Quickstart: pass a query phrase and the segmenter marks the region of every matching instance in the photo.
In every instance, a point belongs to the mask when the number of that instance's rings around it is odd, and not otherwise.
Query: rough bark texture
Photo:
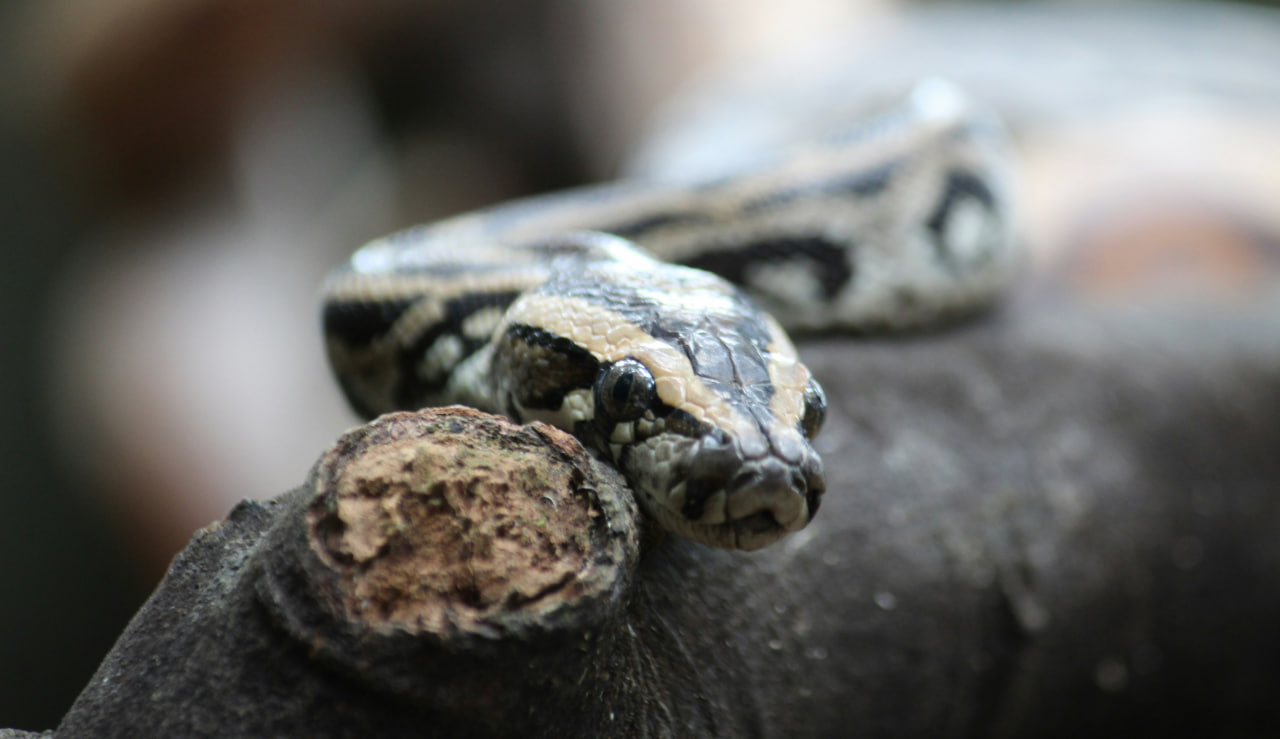
[[[246,502],[194,539],[67,715],[56,736],[908,736],[1261,735],[1280,730],[1280,421],[1280,326],[1274,306],[1100,311],[1039,298],[950,333],[893,340],[802,342],[802,353],[833,403],[821,441],[830,489],[814,524],[776,546],[749,555],[713,550],[669,536],[647,536],[639,552],[631,508],[609,497],[618,478],[551,433],[519,430],[471,413],[448,421],[472,455],[513,444],[523,453],[541,443],[550,473],[530,466],[522,509],[486,497],[470,510],[457,500],[456,468],[433,463],[416,439],[443,415],[407,414],[345,438],[321,460],[308,485],[264,504]],[[543,495],[557,496],[559,530],[530,537],[499,535],[490,515],[525,523],[556,507],[537,507]],[[466,550],[460,520],[503,546]],[[378,442],[396,462],[382,469],[359,455]],[[465,474],[510,480],[482,466]]]

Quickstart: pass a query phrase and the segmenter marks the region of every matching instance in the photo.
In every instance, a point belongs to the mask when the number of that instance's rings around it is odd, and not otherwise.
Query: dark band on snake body
[[[975,255],[958,255],[955,244],[946,237],[949,222],[955,217],[959,206],[965,203],[975,203],[987,213],[994,213],[998,206],[996,197],[987,184],[980,179],[966,172],[952,171],[946,176],[944,193],[936,209],[926,222],[926,226],[933,235],[941,263],[957,274],[982,268],[996,256],[988,251],[982,251]]]
[[[645,235],[663,228],[680,227],[708,223],[714,220],[705,214],[686,212],[671,213],[651,215],[634,221],[608,225],[599,230],[632,240],[641,240]]]
[[[344,302],[334,301],[326,303],[323,308],[322,321],[325,334],[353,346],[365,346],[385,335],[390,328],[419,298],[405,298],[363,302]]]
[[[803,263],[807,266],[815,282],[820,285],[823,298],[830,299],[853,280],[855,271],[847,245],[838,244],[820,234],[769,238],[738,244],[730,244],[707,250],[697,256],[681,261],[687,266],[708,271],[722,276],[736,284],[749,284],[751,272],[777,266],[789,262]]]
[[[403,380],[396,392],[397,403],[403,407],[421,407],[426,400],[441,392],[447,383],[447,373],[436,376],[425,376],[416,369],[425,354],[441,340],[454,340],[458,342],[458,363],[464,361],[490,342],[488,336],[468,336],[463,330],[464,322],[479,311],[487,309],[506,309],[520,294],[513,292],[467,294],[444,302],[443,317],[405,345],[397,355]]]
[[[766,212],[773,208],[781,207],[799,200],[851,195],[857,198],[864,198],[880,194],[889,186],[893,176],[904,165],[898,160],[890,160],[866,170],[850,174],[843,173],[828,180],[797,186],[791,186],[761,195],[745,203],[743,207],[744,211],[754,213]]]

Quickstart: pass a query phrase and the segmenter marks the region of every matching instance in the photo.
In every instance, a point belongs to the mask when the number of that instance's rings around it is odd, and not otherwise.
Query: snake
[[[813,134],[751,157],[743,167],[681,179],[628,179],[511,201],[385,236],[363,246],[327,277],[322,290],[322,322],[329,362],[351,406],[362,416],[460,403],[524,422],[540,421],[564,429],[622,473],[645,514],[661,529],[723,549],[757,550],[805,527],[815,516],[828,485],[815,444],[829,404],[822,387],[800,358],[787,331],[866,333],[927,328],[981,312],[1004,292],[1018,264],[1013,216],[1011,145],[999,119],[949,83],[931,79],[851,120],[815,127]]]

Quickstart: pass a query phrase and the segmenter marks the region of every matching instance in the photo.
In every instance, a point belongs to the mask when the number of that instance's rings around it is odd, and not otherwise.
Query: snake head
[[[805,526],[816,512],[826,485],[821,460],[810,444],[825,411],[825,397],[814,379],[805,380],[800,411],[777,417],[765,406],[752,406],[736,386],[715,399],[721,407],[709,413],[677,402],[690,386],[706,380],[695,375],[664,383],[660,393],[659,380],[642,361],[629,357],[603,366],[593,389],[594,416],[589,422],[577,424],[577,434],[608,455],[627,477],[646,512],[668,530],[722,548],[757,549]],[[728,423],[717,423],[710,419],[735,405],[746,410]]]
[[[546,421],[570,431],[612,461],[627,478],[643,509],[665,529],[717,547],[757,549],[805,526],[816,512],[826,485],[821,460],[810,444],[825,415],[825,397],[778,324],[729,283],[706,272],[654,261],[637,252],[624,258],[590,259],[556,271],[545,284],[515,300],[496,332],[492,375],[501,408],[517,419]]]

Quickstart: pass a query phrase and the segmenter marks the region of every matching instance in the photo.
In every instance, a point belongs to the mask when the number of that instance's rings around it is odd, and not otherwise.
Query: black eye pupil
[[[633,375],[630,373],[624,373],[617,377],[612,390],[612,396],[615,406],[620,408],[625,406],[630,395],[633,382]]]

